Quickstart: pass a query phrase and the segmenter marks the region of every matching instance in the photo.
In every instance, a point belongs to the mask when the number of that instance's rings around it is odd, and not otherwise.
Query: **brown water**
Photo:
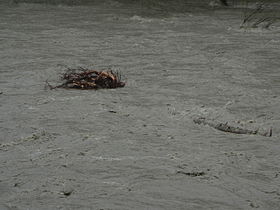
[[[0,209],[203,209],[280,209],[280,167],[279,163],[280,105],[280,58],[279,24],[275,24],[270,30],[258,29],[239,29],[242,11],[238,9],[221,9],[189,8],[180,13],[147,9],[112,1],[105,3],[86,6],[48,5],[34,4],[0,5],[0,100],[0,133]],[[121,71],[127,83],[125,88],[110,90],[87,91],[77,90],[44,90],[45,80],[53,84],[59,84],[59,76],[66,68],[79,66],[101,69],[110,67]],[[272,126],[273,134],[272,138],[255,135],[240,135],[221,132],[209,127],[194,124],[193,119],[198,116],[256,129],[268,129]]]

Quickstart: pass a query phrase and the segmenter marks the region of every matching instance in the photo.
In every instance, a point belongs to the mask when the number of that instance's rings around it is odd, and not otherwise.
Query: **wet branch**
[[[194,123],[198,124],[207,125],[211,127],[221,131],[226,132],[237,134],[244,134],[255,135],[259,135],[269,137],[273,136],[272,135],[272,128],[269,129],[269,131],[263,132],[259,131],[259,129],[255,130],[251,130],[234,126],[228,125],[228,122],[224,123],[216,122],[208,120],[207,120],[204,118],[200,117],[200,118],[193,119]]]
[[[121,74],[118,72],[110,70],[108,71],[103,71],[91,70],[80,68],[78,69],[67,69],[67,71],[62,75],[61,79],[63,82],[62,84],[55,86],[51,85],[47,80],[46,82],[46,86],[51,89],[62,88],[66,88],[87,89],[97,89],[106,88],[110,89],[114,88],[123,87],[125,86],[125,83],[121,81]]]

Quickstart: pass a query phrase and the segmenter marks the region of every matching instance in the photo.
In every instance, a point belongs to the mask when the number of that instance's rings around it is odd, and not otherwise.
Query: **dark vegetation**
[[[228,4],[227,0],[220,0],[220,1],[224,6],[228,6]]]
[[[62,75],[61,79],[63,82],[62,84],[55,86],[50,85],[46,80],[47,85],[50,89],[63,88],[88,89],[100,89],[105,88],[110,89],[114,88],[123,87],[125,86],[125,83],[121,81],[121,74],[116,71],[109,70],[107,71],[99,71],[80,68],[78,69],[67,69],[67,71]]]

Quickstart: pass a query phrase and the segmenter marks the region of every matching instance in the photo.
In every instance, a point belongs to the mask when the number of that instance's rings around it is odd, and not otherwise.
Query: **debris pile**
[[[61,79],[63,83],[57,86],[53,86],[51,85],[46,81],[47,84],[50,89],[63,88],[89,89],[98,89],[105,88],[110,89],[114,88],[123,87],[125,86],[125,83],[121,81],[121,77],[120,73],[111,70],[105,71],[90,70],[88,69],[78,68],[80,69],[67,69],[67,71],[62,75]]]

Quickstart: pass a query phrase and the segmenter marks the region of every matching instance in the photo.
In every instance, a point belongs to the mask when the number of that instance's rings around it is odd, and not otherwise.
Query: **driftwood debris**
[[[206,120],[205,118],[201,117],[199,118],[193,119],[194,123],[198,124],[207,125],[221,131],[226,132],[237,134],[244,134],[255,135],[259,135],[269,137],[273,136],[272,135],[272,128],[271,128],[267,131],[263,132],[258,129],[256,130],[252,130],[239,127],[230,125],[229,126],[227,121],[226,123],[217,122],[210,120]]]
[[[256,8],[252,9],[254,10],[246,9],[245,9],[244,13],[244,17],[242,22],[240,26],[240,28],[257,28],[261,26],[261,27],[265,29],[269,29],[271,25],[276,24],[274,23],[279,22],[280,18],[280,17],[275,14],[272,13],[266,10],[268,5],[263,2],[256,5]]]
[[[206,173],[202,171],[200,172],[191,172],[177,171],[177,174],[182,174],[193,177],[203,176],[207,174]]]
[[[62,75],[61,79],[63,82],[62,84],[55,86],[50,85],[46,80],[46,82],[47,86],[51,89],[62,88],[66,88],[87,89],[98,89],[105,88],[110,89],[114,88],[123,87],[125,86],[125,83],[121,81],[121,77],[120,73],[111,70],[107,71],[99,71],[80,68],[81,69],[67,69],[67,71]]]

